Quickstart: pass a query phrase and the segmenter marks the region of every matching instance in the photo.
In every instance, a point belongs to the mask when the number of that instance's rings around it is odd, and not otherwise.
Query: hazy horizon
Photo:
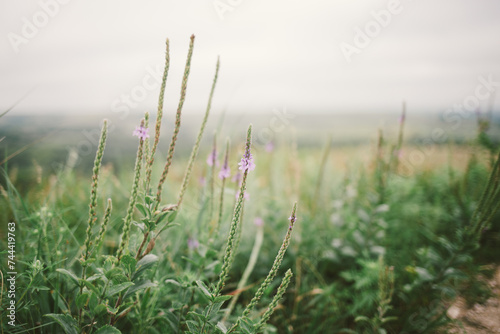
[[[270,113],[277,108],[286,108],[297,113],[400,112],[402,101],[407,103],[409,112],[437,114],[458,105],[469,103],[469,110],[499,110],[500,104],[493,91],[500,83],[500,45],[497,41],[497,33],[500,29],[500,2],[485,0],[480,4],[464,0],[427,1],[373,1],[368,4],[349,1],[273,2],[211,1],[200,4],[193,1],[169,2],[39,0],[35,2],[1,2],[0,7],[0,50],[0,93],[0,110],[6,110],[21,100],[12,113],[94,113],[139,112],[156,110],[159,87],[157,78],[163,68],[166,37],[170,39],[171,65],[166,91],[165,110],[175,110],[190,36],[195,33],[196,38],[185,109],[196,113],[204,111],[218,55],[221,59],[221,68],[213,105],[213,111]]]

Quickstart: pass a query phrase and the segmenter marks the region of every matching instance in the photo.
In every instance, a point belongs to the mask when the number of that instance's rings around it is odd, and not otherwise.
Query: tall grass
[[[147,112],[134,133],[138,136],[135,163],[117,176],[110,165],[102,164],[108,133],[104,122],[90,180],[67,168],[39,181],[26,195],[18,192],[15,172],[5,167],[1,192],[2,219],[17,222],[17,262],[16,327],[2,321],[2,333],[408,333],[434,333],[444,331],[451,321],[445,312],[457,296],[464,296],[471,304],[485,301],[491,294],[488,286],[476,277],[490,274],[484,265],[498,261],[499,241],[500,165],[497,144],[488,136],[490,123],[478,122],[478,140],[469,143],[469,163],[465,169],[458,169],[451,158],[459,146],[449,145],[450,164],[433,170],[415,168],[411,175],[402,169],[406,153],[419,148],[405,145],[406,106],[402,113],[396,139],[380,132],[368,165],[351,162],[343,175],[335,168],[331,156],[334,147],[329,139],[322,152],[298,148],[296,143],[279,146],[268,154],[252,143],[253,126],[248,127],[242,151],[237,137],[220,144],[220,136],[204,137],[220,67],[217,62],[204,116],[188,160],[174,158],[194,47],[194,35],[190,40],[171,140],[164,157],[160,157],[163,103],[170,60],[168,40],[154,134],[149,133],[150,116]],[[223,146],[221,157],[211,153],[210,167],[198,155],[202,143],[213,141],[210,151]],[[1,303],[2,317],[9,304],[6,283],[2,285]],[[208,182],[204,185],[189,181],[203,176]],[[2,226],[2,250],[6,249],[5,230]],[[307,205],[289,205],[295,197]]]

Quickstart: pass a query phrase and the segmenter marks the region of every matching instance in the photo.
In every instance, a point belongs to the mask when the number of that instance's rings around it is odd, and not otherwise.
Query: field
[[[104,124],[101,116],[69,116],[21,117],[12,112],[0,118],[2,157],[0,242],[2,246],[2,333],[370,333],[490,332],[496,328],[463,322],[452,310],[482,305],[499,293],[490,283],[498,267],[500,245],[500,176],[498,154],[499,121],[489,114],[472,115],[453,124],[431,115],[319,114],[289,113],[287,117],[252,115],[211,114],[206,125],[201,116],[177,114],[166,114],[161,123],[157,114],[131,115],[125,121],[111,115]],[[13,316],[18,326],[8,326]]]

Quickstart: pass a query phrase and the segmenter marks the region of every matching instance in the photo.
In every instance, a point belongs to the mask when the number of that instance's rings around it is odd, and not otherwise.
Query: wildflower
[[[248,192],[244,192],[243,197],[244,199],[249,200],[250,198],[250,196]],[[240,194],[240,191],[237,192],[235,197],[238,198]]]
[[[239,166],[239,170],[246,171],[246,170],[251,171],[255,169],[255,163],[254,163],[252,154],[251,154],[248,149],[244,156],[238,164]]]
[[[260,217],[256,217],[254,220],[254,224],[259,227],[263,225],[264,223],[263,219]]]
[[[226,165],[224,165],[221,169],[219,173],[219,178],[223,180],[224,179],[228,178],[230,175],[230,168]]]
[[[144,127],[142,125],[137,127],[136,128],[133,132],[133,135],[138,137],[142,140],[144,140],[147,138],[149,138],[149,134],[148,133],[149,129]]]
[[[230,169],[228,163],[229,144],[229,141],[228,141],[226,146],[226,151],[225,155],[224,164],[219,173],[219,178],[223,180],[229,177],[230,175]]]
[[[296,214],[292,214],[288,219],[290,222],[289,230],[290,229],[292,229],[294,224],[295,223],[297,219],[295,215]]]
[[[403,113],[399,118],[399,124],[400,124],[404,123],[405,119],[405,114]]]
[[[217,158],[217,152],[215,148],[214,148],[207,158],[207,160],[206,161],[209,166],[216,166],[218,165]]]
[[[197,239],[192,238],[188,238],[187,245],[188,243],[188,248],[191,250],[193,250],[199,247],[199,243]]]

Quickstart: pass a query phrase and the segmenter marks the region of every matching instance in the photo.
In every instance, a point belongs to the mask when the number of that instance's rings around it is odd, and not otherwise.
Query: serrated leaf
[[[95,333],[96,334],[121,334],[121,331],[114,327],[110,325],[106,325],[98,329]]]
[[[107,313],[107,306],[103,304],[98,304],[93,310],[94,315],[98,315],[96,316],[102,315]]]
[[[127,254],[127,255],[122,256],[120,263],[121,266],[127,270],[128,270],[131,272],[133,272],[137,263],[137,260],[133,257],[132,256]]]
[[[75,283],[77,285],[79,285],[79,278],[73,273],[65,269],[59,268],[55,270],[56,271],[63,274],[67,277],[71,279],[71,281]]]
[[[141,260],[137,262],[135,272],[132,278],[132,282],[133,281],[138,277],[147,269],[154,265],[158,260],[158,256],[157,256],[153,254],[149,254],[145,256],[141,259]]]
[[[218,303],[213,303],[211,307],[207,306],[206,310],[205,308],[205,313],[207,317],[207,318],[211,319],[215,316],[216,316],[223,304],[223,302],[216,302]]]
[[[127,290],[124,296],[124,299],[128,298],[131,295],[138,291],[148,288],[153,287],[157,287],[157,284],[154,283],[149,280],[144,280],[142,281],[134,282],[135,284]]]
[[[115,295],[128,288],[133,285],[135,284],[131,282],[126,282],[124,283],[123,283],[111,286],[106,293],[107,297],[110,297]]]
[[[194,333],[199,333],[200,331],[200,329],[198,325],[195,321],[191,320],[187,320],[189,321],[186,321],[186,325],[187,325],[189,330]]]
[[[86,304],[88,300],[89,296],[89,294],[88,293],[84,293],[80,295],[79,295],[76,300],[76,304],[77,308],[83,308]]]
[[[105,273],[106,278],[111,279],[113,276],[124,273],[123,272],[123,269],[119,267],[115,267]]]
[[[97,295],[94,293],[93,292],[90,296],[89,301],[89,309],[92,311],[97,307],[98,301]]]
[[[203,281],[199,280],[197,280],[196,283],[204,295],[210,300],[214,299],[212,294],[209,290],[208,288]]]
[[[67,314],[46,314],[45,316],[49,317],[55,320],[63,329],[66,334],[78,334],[79,330],[78,331],[77,321],[69,315]]]

